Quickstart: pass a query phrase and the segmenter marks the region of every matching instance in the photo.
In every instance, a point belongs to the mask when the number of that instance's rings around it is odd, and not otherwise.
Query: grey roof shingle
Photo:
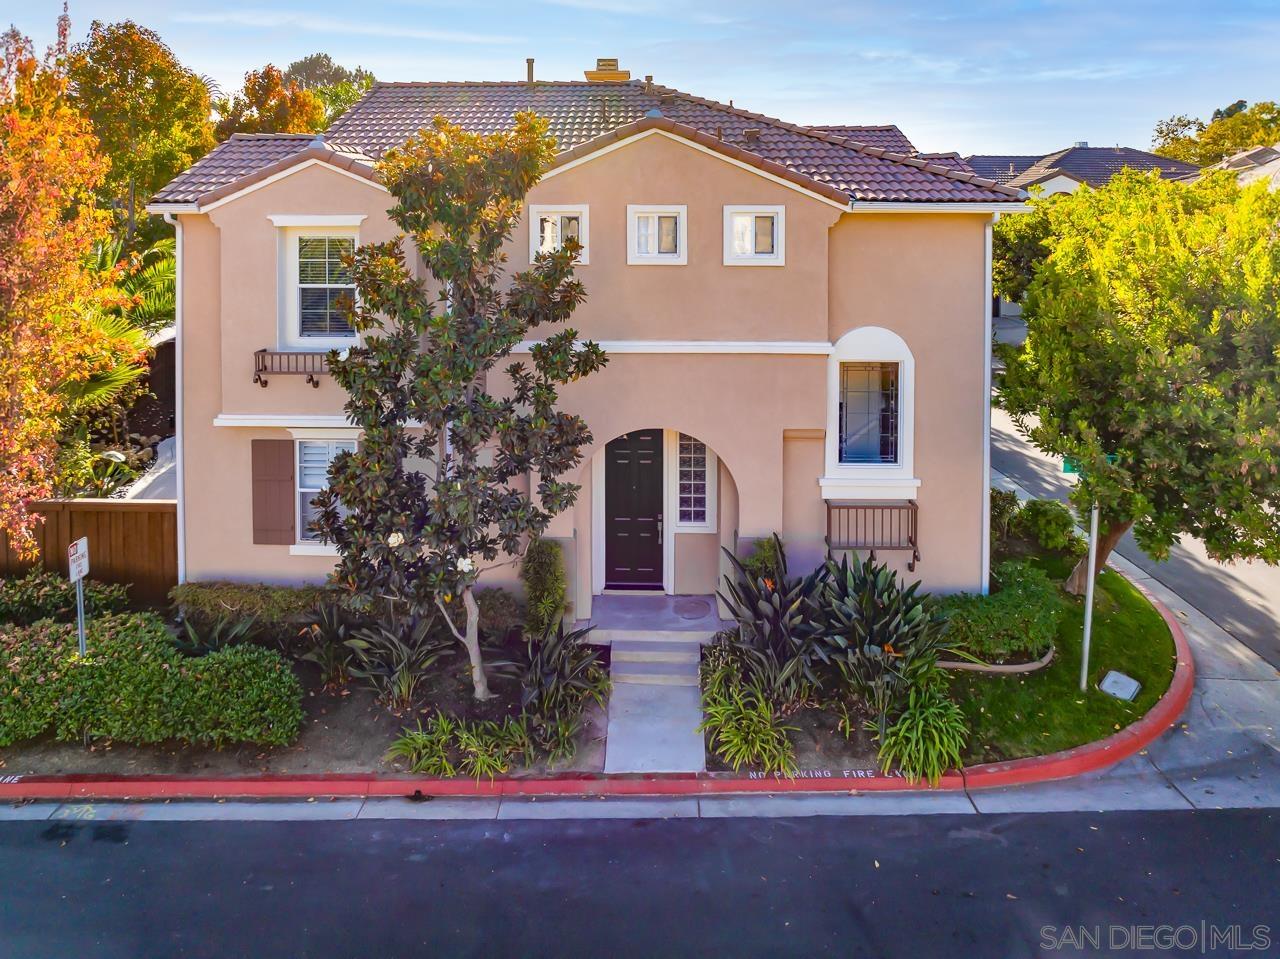
[[[730,154],[741,152],[856,201],[1017,202],[1021,193],[978,177],[948,156],[915,157],[760,115],[663,87],[636,81],[620,82],[565,82],[379,83],[334,123],[324,136],[327,146],[352,161],[370,162],[406,140],[438,115],[475,132],[494,132],[510,127],[515,113],[529,109],[547,118],[562,155],[660,112],[663,118],[712,138]],[[291,137],[233,138],[182,174],[152,200],[158,203],[195,202],[239,176],[248,177],[265,165],[312,146],[309,136]]]
[[[1162,177],[1173,179],[1198,174],[1198,168],[1194,165],[1133,148],[1075,146],[1040,157],[998,156],[975,156],[967,158],[970,166],[981,175],[996,179],[1010,186],[1025,188],[1062,173],[1093,186],[1102,186],[1124,168],[1142,171],[1158,170]],[[1001,177],[999,169],[1016,168],[1015,174]],[[1021,161],[1032,161],[1023,165]]]

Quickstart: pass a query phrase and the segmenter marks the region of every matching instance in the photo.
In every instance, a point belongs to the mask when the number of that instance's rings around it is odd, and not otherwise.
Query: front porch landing
[[[716,597],[712,595],[607,594],[593,597],[590,619],[576,621],[575,627],[593,626],[591,641],[600,644],[609,644],[616,640],[680,640],[707,643],[717,631],[733,627],[733,622],[719,619]]]

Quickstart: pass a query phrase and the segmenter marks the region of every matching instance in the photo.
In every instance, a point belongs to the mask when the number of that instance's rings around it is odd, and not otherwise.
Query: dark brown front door
[[[659,429],[633,431],[612,441],[606,447],[605,485],[606,587],[662,589],[663,584],[662,554],[663,486],[662,457],[663,431]]]

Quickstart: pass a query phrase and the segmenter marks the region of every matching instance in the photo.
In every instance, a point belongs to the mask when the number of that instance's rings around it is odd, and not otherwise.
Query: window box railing
[[[305,376],[308,384],[315,388],[319,387],[319,377],[329,373],[327,352],[294,352],[269,350],[264,348],[254,352],[254,373],[253,382],[264,388],[268,387],[268,377],[277,375],[290,376]]]
[[[835,552],[846,550],[867,550],[873,560],[878,551],[909,551],[912,556],[906,567],[913,572],[920,558],[918,532],[918,503],[914,500],[894,502],[827,502],[827,542],[828,551]]]

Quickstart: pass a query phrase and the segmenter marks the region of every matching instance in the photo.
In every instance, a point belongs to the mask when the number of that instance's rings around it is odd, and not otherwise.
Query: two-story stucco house
[[[332,304],[347,280],[340,258],[355,245],[394,236],[375,160],[440,115],[477,131],[500,129],[521,109],[546,115],[561,152],[528,197],[526,216],[508,251],[513,269],[570,234],[583,244],[579,275],[589,294],[574,323],[611,355],[606,369],[566,388],[562,401],[587,419],[595,438],[579,477],[582,495],[549,532],[563,544],[576,614],[589,617],[593,597],[615,589],[710,595],[723,571],[722,545],[742,554],[755,539],[779,532],[795,568],[816,565],[828,547],[876,550],[934,590],[982,590],[987,578],[991,222],[994,214],[1020,209],[1023,194],[945,162],[901,154],[828,132],[787,123],[604,70],[575,82],[379,84],[322,136],[241,135],[224,142],[159,193],[148,208],[177,223],[179,258],[179,554],[184,579],[320,580],[333,564],[333,552],[305,530],[312,495],[324,485],[328,459],[357,438],[341,414],[345,396],[326,373],[325,351],[352,343],[352,333]]]

